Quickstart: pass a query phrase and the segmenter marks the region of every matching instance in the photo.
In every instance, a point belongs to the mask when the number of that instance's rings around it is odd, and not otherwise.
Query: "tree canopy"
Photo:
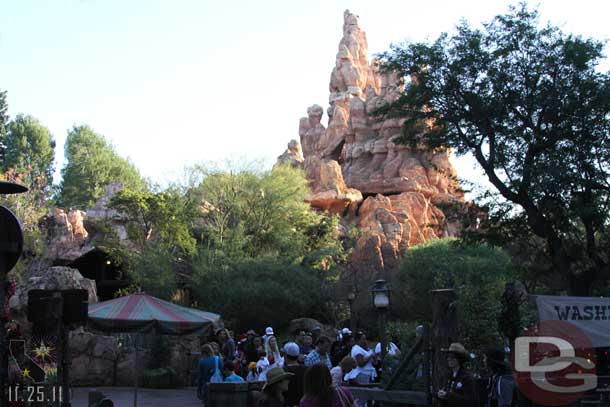
[[[494,188],[500,204],[488,207],[490,215],[484,230],[508,240],[525,239],[543,243],[542,251],[548,260],[547,273],[556,272],[562,282],[562,288],[579,295],[590,295],[595,284],[605,282],[609,273],[610,156],[610,76],[595,69],[603,57],[603,42],[563,33],[560,29],[551,25],[539,28],[538,13],[521,4],[483,25],[482,29],[473,28],[466,22],[459,23],[454,35],[443,34],[433,43],[409,43],[394,47],[380,57],[384,68],[398,73],[408,83],[405,92],[396,100],[380,108],[376,113],[405,119],[402,136],[395,141],[429,148],[450,147],[460,154],[472,153]]]
[[[5,143],[6,132],[6,128],[8,121],[8,116],[7,112],[8,110],[8,106],[6,98],[7,92],[0,90],[0,163],[4,162],[6,144]]]
[[[125,187],[138,190],[144,189],[146,185],[136,167],[128,160],[119,156],[112,145],[102,136],[96,133],[87,125],[73,127],[68,133],[65,145],[65,155],[66,163],[62,171],[62,181],[59,187],[58,201],[61,206],[85,209],[91,206],[95,201],[101,197],[106,186],[113,182],[121,182]]]
[[[10,172],[11,176],[31,189],[41,191],[46,189],[51,184],[54,167],[54,153],[55,143],[48,129],[32,116],[25,116],[20,114],[8,123],[6,134],[3,139],[4,149],[4,159],[0,165],[0,171],[4,173]]]

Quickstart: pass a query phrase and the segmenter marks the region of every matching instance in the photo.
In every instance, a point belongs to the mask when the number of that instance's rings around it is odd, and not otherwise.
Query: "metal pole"
[[[138,333],[135,334],[134,343],[135,356],[134,359],[134,407],[137,407],[138,385],[138,348],[137,344],[139,335]]]
[[[70,361],[69,342],[69,331],[63,321],[61,325],[62,345],[62,360],[61,362],[63,366],[62,373],[62,389],[61,387],[62,395],[62,407],[67,407],[71,406],[70,399],[70,394],[69,387],[70,383],[69,378]],[[63,305],[62,307],[62,321],[63,319]]]
[[[349,306],[350,320],[350,330],[353,332],[355,332],[355,326],[354,315],[353,304],[354,300],[352,299],[348,299]]]
[[[386,314],[385,309],[381,309],[379,313],[380,329],[380,334],[381,338],[380,342],[381,350],[381,359],[382,375],[385,374],[384,368],[385,366],[385,362],[387,350],[386,331]]]
[[[7,400],[5,390],[6,392],[6,381],[8,373],[8,357],[6,339],[5,312],[6,311],[4,306],[6,294],[6,273],[7,275],[5,254],[3,250],[0,250],[0,303],[2,307],[2,313],[0,317],[0,386],[1,392],[0,403],[0,407],[6,407]]]
[[[432,398],[431,379],[430,375],[431,371],[430,366],[430,343],[429,328],[427,324],[424,324],[423,327],[424,328],[422,337],[423,349],[424,357],[423,364],[423,371],[424,386],[426,397],[426,406],[432,406]]]

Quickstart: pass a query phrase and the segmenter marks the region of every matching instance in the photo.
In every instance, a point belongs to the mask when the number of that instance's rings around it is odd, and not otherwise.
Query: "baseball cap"
[[[292,357],[296,357],[300,354],[300,350],[298,345],[294,342],[289,342],[284,345],[284,352],[288,355]]]
[[[341,332],[344,335],[351,335],[352,333],[352,331],[348,328],[343,328]]]
[[[267,327],[265,330],[266,335],[274,335],[274,331],[272,327]]]

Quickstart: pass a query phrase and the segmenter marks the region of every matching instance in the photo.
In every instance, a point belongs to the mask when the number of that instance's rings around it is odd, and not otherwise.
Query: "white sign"
[[[559,320],[568,322],[576,326],[587,336],[594,347],[605,347],[610,346],[610,298],[580,297],[554,296],[536,296],[536,300],[538,311],[540,321]]]

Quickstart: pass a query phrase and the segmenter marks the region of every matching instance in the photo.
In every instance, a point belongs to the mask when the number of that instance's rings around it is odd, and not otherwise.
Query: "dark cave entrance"
[[[98,297],[100,301],[106,301],[114,298],[117,291],[129,286],[130,282],[125,276],[120,264],[116,264],[103,249],[95,248],[75,260],[68,266],[79,270],[83,277],[90,279],[95,280],[96,284]]]

